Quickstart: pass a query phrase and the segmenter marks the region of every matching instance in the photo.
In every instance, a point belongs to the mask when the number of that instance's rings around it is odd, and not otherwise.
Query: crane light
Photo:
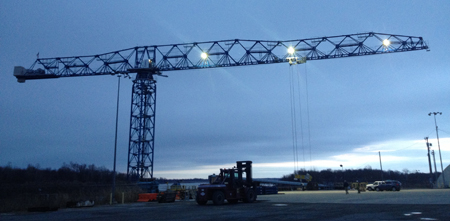
[[[202,51],[201,58],[205,60],[206,59],[208,58],[208,54],[204,52],[203,53]]]
[[[386,47],[390,45],[391,44],[390,40],[386,39],[384,40],[383,41],[383,45]]]
[[[292,46],[288,48],[288,53],[292,55],[293,53],[294,55],[295,50]]]

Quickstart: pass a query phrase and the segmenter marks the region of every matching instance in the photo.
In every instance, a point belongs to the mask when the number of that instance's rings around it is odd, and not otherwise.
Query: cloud
[[[321,170],[330,169],[334,170],[349,169],[363,169],[368,166],[374,169],[380,169],[380,160],[378,151],[381,151],[381,162],[384,170],[395,170],[400,171],[406,168],[410,170],[419,170],[424,172],[428,172],[428,164],[426,154],[426,146],[424,140],[394,140],[392,141],[387,141],[374,144],[365,145],[362,147],[353,149],[347,153],[332,155],[319,160],[305,161],[299,161],[295,164],[294,161],[279,161],[267,163],[262,163],[254,161],[253,166],[254,176],[258,178],[279,178],[283,175],[292,174],[295,168],[299,170]],[[213,173],[218,173],[220,168],[230,168],[236,165],[233,162],[226,164],[213,164],[205,166],[195,166],[191,169],[185,170],[178,168],[175,170],[167,170],[155,171],[163,177],[172,178],[183,177],[184,174],[194,174],[198,178],[204,178]],[[441,150],[449,151],[450,138],[440,138],[441,146]],[[438,141],[435,139],[429,139],[430,142]],[[436,158],[438,158],[438,153],[436,150]],[[339,167],[343,164],[343,168]]]

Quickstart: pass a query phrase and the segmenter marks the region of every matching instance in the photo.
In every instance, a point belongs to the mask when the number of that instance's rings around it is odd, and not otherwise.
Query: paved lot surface
[[[258,196],[257,202],[250,203],[227,204],[220,206],[216,206],[210,203],[204,206],[199,206],[193,201],[178,201],[174,203],[161,203],[151,202],[145,203],[119,204],[111,206],[97,206],[88,208],[62,209],[54,212],[38,213],[22,213],[0,214],[0,220],[136,220],[378,220],[450,220],[450,190],[403,190],[399,192],[363,192],[359,194],[353,190],[347,195],[342,191],[321,191],[287,192],[275,195]]]
[[[275,202],[284,202],[311,203],[334,203],[357,204],[445,204],[450,205],[450,189],[422,189],[418,190],[403,190],[394,192],[390,191],[382,191],[378,192],[374,191],[361,192],[359,195],[356,191],[349,191],[349,195],[345,195],[344,190],[338,191],[311,191],[289,192],[282,192],[285,194],[260,196],[258,199],[269,199]]]

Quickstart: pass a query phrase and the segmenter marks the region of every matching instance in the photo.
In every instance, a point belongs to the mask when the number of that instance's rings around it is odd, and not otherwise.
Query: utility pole
[[[432,168],[430,154],[430,146],[432,146],[432,144],[428,142],[428,137],[423,138],[426,140],[427,149],[428,153],[427,153],[429,164],[430,176],[431,180],[433,176],[432,172]]]
[[[435,177],[436,182],[438,178],[437,175],[437,168],[436,167],[435,154],[433,149],[431,152],[432,156],[433,154],[433,159],[435,171],[434,175]]]
[[[381,180],[383,180],[383,172],[381,158],[381,154],[379,150],[379,158],[380,162],[381,174]]]
[[[441,152],[440,147],[440,145],[438,133],[438,128],[436,120],[436,116],[437,114],[442,115],[442,112],[431,112],[427,115],[431,116],[433,113],[434,117],[435,124],[436,130],[437,139],[438,143],[438,146],[440,158],[441,168],[443,180],[443,187],[444,189],[446,185],[444,172],[443,168]]]

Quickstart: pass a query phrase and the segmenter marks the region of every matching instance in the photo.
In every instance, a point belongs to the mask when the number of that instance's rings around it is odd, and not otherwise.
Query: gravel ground
[[[210,203],[204,206],[199,206],[193,201],[178,201],[174,203],[158,203],[154,202],[125,204],[118,204],[110,206],[98,206],[86,208],[62,209],[54,212],[36,213],[12,213],[0,215],[0,220],[103,220],[238,220],[378,220],[450,220],[450,190],[403,190],[399,192],[363,192],[359,194],[353,190],[347,195],[342,191],[325,191],[281,192],[280,194],[259,196],[255,203],[225,204],[221,206],[216,206]]]

